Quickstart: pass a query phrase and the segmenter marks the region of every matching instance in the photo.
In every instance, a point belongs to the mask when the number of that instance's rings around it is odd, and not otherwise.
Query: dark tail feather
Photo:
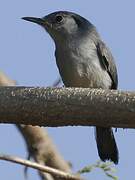
[[[111,128],[106,128],[96,127],[96,133],[95,133],[97,145],[98,153],[102,161],[110,160],[114,162],[116,164],[118,164],[119,154],[118,156],[118,151],[114,136],[113,132]]]

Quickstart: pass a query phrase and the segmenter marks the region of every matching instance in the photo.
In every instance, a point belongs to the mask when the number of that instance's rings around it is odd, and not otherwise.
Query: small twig
[[[82,180],[79,176],[67,173],[64,172],[53,168],[47,167],[49,166],[44,166],[34,162],[27,160],[17,157],[8,155],[2,155],[1,153],[0,158],[2,160],[4,160],[12,162],[23,165],[33,168],[38,170],[43,171],[57,177],[62,178],[69,180]]]

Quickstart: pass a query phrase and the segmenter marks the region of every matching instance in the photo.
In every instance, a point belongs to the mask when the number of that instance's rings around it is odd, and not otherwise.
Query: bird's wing
[[[118,80],[117,71],[113,56],[112,55],[110,51],[102,41],[98,41],[96,46],[97,50],[97,52],[101,65],[108,73],[112,81],[112,84],[111,89],[117,89],[118,84]]]

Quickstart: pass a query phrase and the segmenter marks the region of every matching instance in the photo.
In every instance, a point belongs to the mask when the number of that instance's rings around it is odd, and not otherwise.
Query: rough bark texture
[[[128,92],[113,90],[92,89],[86,88],[53,88],[15,87],[0,87],[0,123],[14,123],[30,125],[48,126],[53,127],[72,125],[91,126],[113,127],[130,128],[135,128],[135,92]]]
[[[25,125],[18,125],[20,124],[16,125],[16,126],[24,138],[28,152],[29,157],[32,157],[35,161],[36,162],[42,165],[46,165],[63,171],[66,172],[71,172],[71,169],[69,165],[63,158],[58,151],[53,142],[49,136],[46,129],[44,127],[44,129],[37,126]],[[8,77],[4,73],[0,72],[0,86],[13,86],[17,83]],[[46,179],[47,180],[58,180],[61,178],[54,177],[51,175],[50,174],[39,171],[39,174],[42,180]],[[57,83],[60,81],[56,81],[55,85]]]

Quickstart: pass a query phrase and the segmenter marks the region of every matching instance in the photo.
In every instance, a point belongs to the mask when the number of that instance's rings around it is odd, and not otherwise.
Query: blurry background
[[[11,78],[17,81],[18,85],[29,86],[51,86],[59,75],[55,62],[54,51],[54,43],[46,32],[37,25],[23,21],[20,17],[27,16],[35,16],[40,17],[57,10],[67,10],[76,12],[90,20],[94,24],[95,24],[102,37],[110,48],[115,58],[118,69],[119,79],[119,89],[126,90],[135,90],[135,62],[134,58],[135,46],[135,38],[134,34],[135,30],[135,23],[134,19],[135,15],[135,1],[131,0],[115,0],[111,1],[105,0],[90,0],[80,1],[76,0],[70,1],[57,0],[53,1],[49,0],[40,0],[36,1],[30,0],[29,1],[25,0],[21,1],[15,0],[0,0],[0,70],[6,73]],[[49,133],[58,147],[58,148],[66,160],[72,162],[74,171],[78,170],[86,165],[94,163],[99,159],[97,152],[93,127],[67,127],[63,128],[48,128]],[[134,175],[134,164],[135,158],[134,154],[135,150],[135,134],[134,130],[128,130],[118,129],[117,133],[115,133],[117,143],[119,148],[120,156],[120,163],[116,166],[119,179],[131,179]],[[26,158],[26,151],[24,142],[21,136],[13,125],[4,125],[0,124],[0,153],[6,153]],[[9,162],[0,161],[0,179],[24,179],[22,166],[8,163]],[[85,175],[85,177],[95,180],[102,179],[109,179],[99,170]],[[34,180],[38,179],[36,171],[29,169],[29,179]]]

